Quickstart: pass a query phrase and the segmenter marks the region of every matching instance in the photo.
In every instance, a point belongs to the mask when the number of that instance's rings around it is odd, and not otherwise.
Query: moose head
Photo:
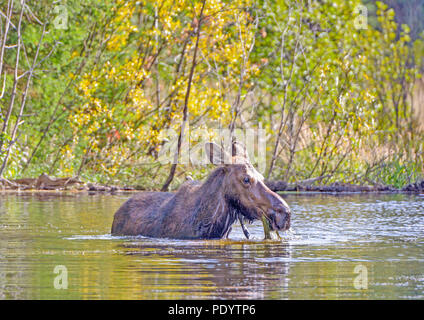
[[[227,202],[235,211],[249,221],[260,220],[264,217],[268,220],[271,230],[286,230],[290,228],[291,211],[286,202],[277,194],[269,189],[264,182],[264,178],[252,165],[250,161],[246,150],[244,146],[237,142],[233,142],[232,147],[232,154],[227,153],[223,148],[216,144],[208,142],[205,147],[208,158],[211,163],[222,166],[225,172],[222,181],[222,191]]]

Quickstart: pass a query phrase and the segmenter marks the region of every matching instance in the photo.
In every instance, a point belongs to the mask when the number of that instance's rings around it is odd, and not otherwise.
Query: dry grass
[[[412,99],[412,106],[414,111],[414,115],[416,118],[418,126],[418,129],[424,131],[424,80],[422,77],[421,79],[417,79],[414,87]]]

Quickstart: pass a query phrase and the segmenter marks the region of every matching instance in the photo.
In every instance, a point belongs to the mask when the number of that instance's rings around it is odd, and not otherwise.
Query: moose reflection
[[[231,227],[238,218],[252,222],[253,220],[265,218],[269,223],[271,230],[287,230],[290,226],[290,209],[284,200],[265,185],[263,176],[257,172],[250,162],[245,148],[236,142],[234,142],[231,156],[215,143],[206,143],[205,148],[210,162],[219,166],[212,172],[203,184],[195,181],[188,181],[183,184],[176,193],[164,192],[143,192],[134,196],[124,203],[115,214],[112,229],[112,235],[139,235],[160,238],[189,239],[219,239],[228,236],[231,231]]]

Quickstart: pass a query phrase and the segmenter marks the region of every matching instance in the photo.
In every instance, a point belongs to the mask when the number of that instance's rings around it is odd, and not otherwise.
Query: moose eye
[[[245,184],[249,184],[250,182],[250,178],[248,177],[244,177],[243,181]]]

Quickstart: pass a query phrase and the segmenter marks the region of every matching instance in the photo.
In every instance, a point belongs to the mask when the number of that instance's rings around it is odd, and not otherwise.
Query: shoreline
[[[133,193],[145,191],[159,191],[152,189],[147,189],[142,186],[127,186],[105,185],[81,181],[77,178],[52,178],[43,173],[40,177],[12,180],[0,179],[0,193],[16,193],[14,192],[23,193],[62,193],[66,192],[77,193],[97,193],[102,194],[129,193]],[[305,183],[291,184],[277,180],[271,180],[264,183],[273,191],[278,193],[293,194],[424,194],[424,180],[409,184],[400,189],[391,186],[379,185],[359,185],[337,182],[327,185],[303,184]]]

